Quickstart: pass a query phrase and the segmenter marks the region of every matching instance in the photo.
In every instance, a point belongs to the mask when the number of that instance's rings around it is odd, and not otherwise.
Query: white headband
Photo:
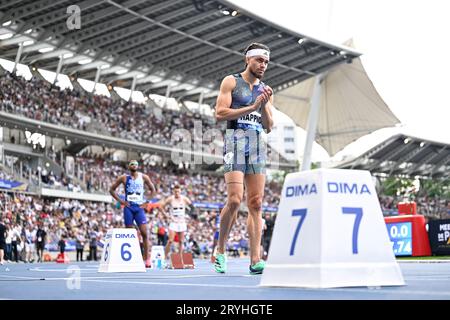
[[[270,56],[270,52],[264,49],[251,49],[246,53],[246,57],[261,56],[265,56],[268,60]]]

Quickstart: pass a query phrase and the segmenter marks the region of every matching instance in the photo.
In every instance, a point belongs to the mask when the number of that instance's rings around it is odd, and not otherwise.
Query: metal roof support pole
[[[38,186],[41,187],[42,183],[42,179],[41,174],[43,167],[42,162],[42,158],[40,157],[39,156],[38,161],[37,174],[38,182]]]
[[[97,67],[97,70],[95,78],[94,85],[92,91],[92,93],[95,93],[96,86],[99,80],[101,73],[101,68],[99,67]]]
[[[311,161],[312,149],[313,143],[315,139],[317,126],[319,117],[320,104],[320,100],[322,87],[322,82],[325,76],[321,75],[316,76],[314,88],[310,104],[310,109],[308,118],[307,131],[307,135],[304,150],[303,156],[303,160],[301,164],[301,171],[310,170],[311,166]]]
[[[53,83],[53,85],[55,85],[57,81],[59,74],[60,74],[63,63],[64,57],[63,59],[63,55],[60,55],[59,58],[59,60],[55,76]]]
[[[201,91],[199,97],[198,103],[199,107],[203,102],[204,96],[204,91]]]
[[[52,149],[53,152],[51,157],[50,158],[55,162],[56,162],[55,155],[56,157],[56,153],[53,151],[55,151],[54,148],[54,143],[53,136],[50,136],[50,145],[49,149]],[[46,144],[46,149],[47,151],[47,147],[48,147]]]
[[[135,76],[134,75],[131,87],[130,98],[129,96],[129,101],[132,101],[132,95],[135,89],[136,85],[137,77]]]
[[[17,65],[19,62],[22,54],[23,48],[23,43],[22,41],[19,45],[19,47],[16,55],[15,62],[12,72],[12,74],[14,74],[16,70],[17,66]]]
[[[167,104],[167,100],[169,99],[171,90],[171,86],[170,84],[167,86],[165,98],[163,106],[163,108],[166,108]]]

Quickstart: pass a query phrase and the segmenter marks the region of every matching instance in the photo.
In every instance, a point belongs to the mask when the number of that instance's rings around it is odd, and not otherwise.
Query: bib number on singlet
[[[127,196],[128,201],[139,201],[141,200],[141,196],[136,194],[132,194]]]
[[[178,217],[182,217],[186,214],[182,211],[173,211],[172,214],[173,216]]]

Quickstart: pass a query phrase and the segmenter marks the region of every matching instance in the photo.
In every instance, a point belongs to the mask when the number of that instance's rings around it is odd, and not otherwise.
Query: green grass
[[[410,256],[406,257],[396,257],[396,259],[401,261],[402,260],[450,260],[450,256],[437,256],[419,257],[413,257]]]

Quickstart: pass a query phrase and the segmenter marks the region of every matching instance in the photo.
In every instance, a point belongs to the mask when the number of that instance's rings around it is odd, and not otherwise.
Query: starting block
[[[108,231],[106,235],[99,268],[97,272],[146,272],[145,266],[141,252],[136,230],[132,228],[115,228]]]
[[[259,286],[297,287],[320,288],[369,286],[397,286],[404,285],[403,276],[394,255],[370,171],[333,169],[319,169],[288,174],[285,179],[278,213],[274,229],[266,266]]]
[[[193,269],[195,268],[192,254],[190,253],[185,253],[187,252],[183,253],[183,259],[182,261],[180,253],[173,253],[170,255],[171,267],[173,269]]]
[[[183,253],[183,258],[184,268],[187,269],[193,269],[195,268],[192,254],[190,253],[185,253],[187,252]]]
[[[57,263],[70,263],[70,259],[68,257],[65,253],[60,253],[57,255],[56,262]]]

